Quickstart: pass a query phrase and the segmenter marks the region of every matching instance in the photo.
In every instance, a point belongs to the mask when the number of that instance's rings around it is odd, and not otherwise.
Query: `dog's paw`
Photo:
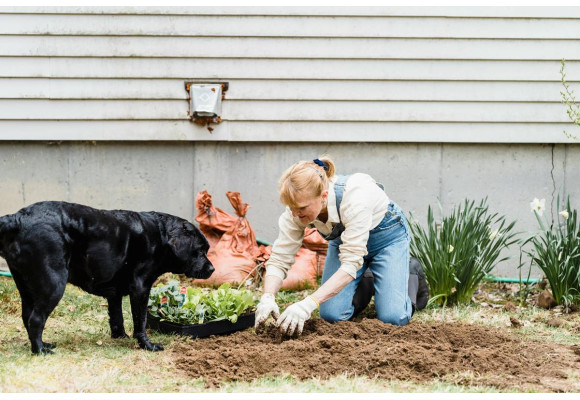
[[[37,351],[33,351],[33,354],[38,356],[54,354],[54,353],[51,349],[44,347],[41,348],[41,349]]]
[[[155,352],[164,350],[164,347],[160,344],[156,343],[152,343],[148,341],[146,342],[139,342],[139,347],[145,350]]]
[[[155,352],[159,351],[163,351],[164,349],[164,348],[161,344],[155,343],[151,343],[151,346],[147,350]]]
[[[57,346],[51,343],[45,342],[43,342],[43,348],[48,350],[53,349],[57,348],[55,347]]]
[[[129,336],[123,331],[124,332],[119,332],[113,333],[111,334],[111,338],[116,339],[122,339],[129,338]]]

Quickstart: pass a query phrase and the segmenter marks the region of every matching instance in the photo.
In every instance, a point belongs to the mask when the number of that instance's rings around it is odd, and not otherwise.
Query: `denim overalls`
[[[387,212],[381,222],[369,232],[369,238],[367,244],[367,254],[364,258],[362,268],[357,271],[357,277],[332,298],[321,304],[320,309],[320,317],[331,322],[347,320],[353,315],[354,307],[352,303],[354,294],[364,272],[369,267],[374,276],[375,296],[375,306],[379,320],[396,325],[404,325],[408,323],[412,314],[412,305],[408,293],[409,267],[409,228],[404,214],[398,205],[391,201],[388,206]],[[322,283],[326,282],[339,268],[341,264],[339,258],[339,247],[342,243],[340,236],[345,229],[341,221],[333,229],[329,235],[324,236],[329,242],[328,250],[322,278]],[[340,207],[348,175],[338,175],[334,186],[338,215],[340,220]]]

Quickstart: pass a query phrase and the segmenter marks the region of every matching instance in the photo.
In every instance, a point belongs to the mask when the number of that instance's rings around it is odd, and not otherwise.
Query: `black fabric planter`
[[[201,324],[183,325],[166,321],[162,321],[158,318],[147,313],[147,327],[151,329],[156,330],[162,333],[171,334],[177,334],[185,336],[190,336],[194,338],[201,338],[213,335],[222,335],[249,328],[254,326],[255,318],[255,313],[246,314],[239,317],[236,323],[232,323],[228,320],[213,321]]]

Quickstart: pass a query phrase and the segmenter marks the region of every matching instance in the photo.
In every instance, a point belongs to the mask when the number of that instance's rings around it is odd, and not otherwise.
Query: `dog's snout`
[[[201,275],[203,275],[203,279],[207,279],[208,278],[212,275],[215,270],[215,267],[208,261],[204,266],[203,270],[201,271]]]
[[[212,275],[215,270],[215,268],[209,260],[205,260],[204,262],[198,263],[194,263],[189,270],[189,274],[188,272],[184,273],[188,276],[193,277],[199,279],[207,279]]]

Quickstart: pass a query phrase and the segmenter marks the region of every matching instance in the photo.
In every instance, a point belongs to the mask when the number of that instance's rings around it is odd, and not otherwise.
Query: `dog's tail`
[[[0,256],[4,257],[4,245],[10,240],[10,236],[14,235],[17,233],[19,226],[18,222],[13,213],[12,215],[7,215],[0,218]]]
[[[0,217],[0,235],[11,232],[15,231],[17,228],[17,222],[15,217],[14,214],[9,214],[11,215],[7,215]]]

